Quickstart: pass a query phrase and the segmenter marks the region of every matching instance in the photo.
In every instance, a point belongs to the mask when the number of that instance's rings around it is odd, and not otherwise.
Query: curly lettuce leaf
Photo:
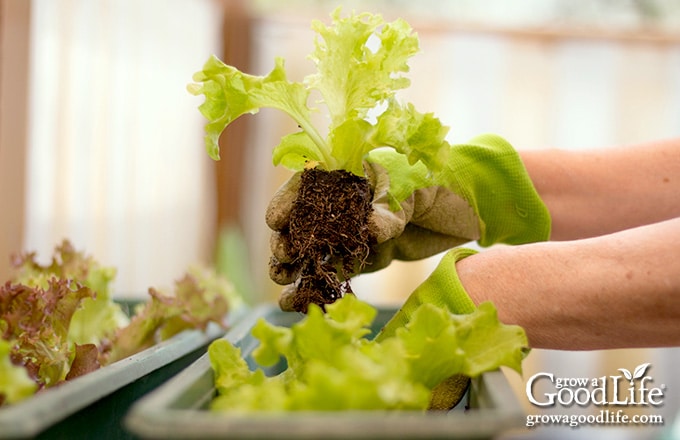
[[[203,66],[203,70],[194,74],[193,79],[196,83],[188,85],[188,91],[195,95],[204,94],[207,100],[198,108],[209,122],[206,126],[206,149],[210,157],[216,160],[220,159],[219,137],[222,132],[232,121],[245,114],[254,114],[264,107],[279,109],[290,115],[305,131],[306,135],[313,139],[315,145],[320,148],[324,141],[311,123],[311,112],[307,105],[309,92],[302,84],[287,81],[283,59],[276,57],[274,69],[267,76],[258,76],[246,74],[231,66],[227,65],[212,55]],[[323,157],[324,151],[320,149],[313,154],[318,154],[319,158]]]
[[[110,285],[115,277],[115,270],[111,268],[97,267],[90,272],[84,284],[96,292],[96,296],[83,301],[82,305],[74,314],[69,331],[69,339],[78,344],[100,344],[109,337],[119,328],[129,323],[129,318],[119,305],[113,301]]]
[[[454,374],[463,374],[469,377],[476,377],[483,373],[498,368],[501,364],[521,373],[521,362],[524,356],[523,348],[529,345],[522,327],[505,325],[498,320],[495,307],[489,302],[481,304],[471,315],[453,315],[445,309],[426,303],[422,305],[415,311],[408,324],[396,330],[396,337],[401,340],[407,353],[412,370],[418,375],[418,379],[429,387],[433,387]]]
[[[29,286],[38,286],[46,288],[50,279],[54,277],[67,280],[73,280],[89,288],[96,294],[92,297],[84,299],[74,314],[69,324],[69,340],[78,344],[99,344],[105,339],[109,337],[119,328],[128,324],[128,318],[119,305],[114,302],[111,297],[111,285],[117,271],[113,268],[100,265],[94,258],[76,250],[68,240],[64,240],[60,245],[56,246],[50,264],[42,265],[38,263],[34,252],[14,257],[13,262],[15,273],[11,281]]]
[[[368,326],[376,311],[357,300],[341,300],[332,305],[353,309],[361,314],[368,313],[371,317],[367,322],[364,318],[341,320],[331,319],[317,307],[310,309],[305,320],[288,328],[273,326],[261,319],[252,332],[262,343],[253,355],[260,365],[272,365],[283,355],[289,368],[277,376],[267,377],[261,368],[250,371],[245,361],[240,358],[240,350],[225,340],[215,341],[209,348],[209,355],[216,374],[216,384],[220,395],[211,404],[213,410],[246,411],[260,410],[279,411],[303,410],[386,409],[415,409],[427,407],[430,392],[423,386],[410,380],[408,366],[404,358],[394,354],[400,350],[389,343],[375,344],[362,337],[369,331]],[[328,313],[333,315],[335,307],[328,307]]]
[[[225,340],[217,340],[209,347],[209,355],[219,396],[212,403],[212,409],[217,411],[292,410],[346,410],[397,409],[426,410],[429,404],[432,389],[444,379],[460,373],[473,377],[506,365],[520,372],[523,351],[528,342],[523,330],[516,326],[508,326],[499,322],[492,303],[484,303],[470,315],[456,315],[430,304],[421,305],[409,322],[389,337],[369,340],[366,336],[376,315],[374,308],[351,295],[347,295],[329,306],[325,314],[317,306],[311,306],[303,319],[289,327],[275,326],[260,318],[251,333],[260,343],[251,355],[257,367],[252,370],[241,356],[240,350]],[[277,364],[282,359],[286,360],[287,370],[270,377],[266,376],[264,368]]]
[[[71,365],[68,373],[66,376],[65,380],[71,380],[77,377],[87,374],[100,368],[99,356],[100,354],[99,347],[94,344],[75,344],[75,356]]]
[[[48,280],[46,289],[8,282],[0,289],[0,328],[3,332],[1,338],[13,344],[12,357],[25,366],[32,378],[42,387],[52,387],[65,379],[76,356],[76,345],[68,339],[69,325],[72,317],[84,299],[94,296],[93,290],[69,280],[53,278]]]
[[[410,164],[420,160],[435,172],[443,166],[448,145],[443,139],[448,129],[432,116],[419,114],[413,105],[400,105],[395,98],[396,91],[410,86],[410,80],[403,75],[409,71],[408,60],[419,51],[418,37],[402,18],[387,24],[380,15],[365,13],[341,17],[339,8],[332,13],[330,27],[317,20],[312,22],[312,28],[317,34],[315,48],[309,57],[318,69],[300,82],[287,81],[283,60],[277,57],[273,70],[266,76],[248,75],[212,56],[196,75],[187,90],[194,95],[205,94],[205,102],[198,108],[208,121],[206,128],[206,148],[212,159],[219,159],[219,136],[233,120],[247,113],[255,114],[264,106],[286,112],[302,130],[285,136],[273,151],[273,163],[299,172],[310,163],[325,169],[344,169],[360,176],[364,175],[362,163],[368,151],[388,146],[408,156]],[[313,109],[307,104],[312,90],[318,91],[327,110],[330,125],[320,131],[311,121]]]
[[[412,104],[400,105],[394,100],[390,100],[388,107],[377,119],[376,127],[371,136],[370,141],[375,145],[383,145],[390,146],[406,155],[408,162],[412,165],[421,160],[430,171],[439,171],[447,161],[450,144],[444,139],[450,129],[431,113],[419,113]]]
[[[242,302],[229,281],[218,275],[212,270],[197,266],[190,268],[182,278],[175,282],[174,291],[166,292],[153,288],[149,289],[150,300],[137,310],[129,325],[120,328],[112,338],[110,351],[104,354],[102,363],[106,365],[129,356],[150,347],[187,329],[198,329],[205,330],[210,322],[216,323],[226,329],[227,325],[224,320],[229,310],[240,306]]]
[[[132,323],[110,296],[109,286],[115,274],[115,270],[101,266],[91,258],[75,250],[67,240],[56,248],[51,262],[46,265],[38,264],[34,252],[14,257],[15,277],[0,287],[0,406],[13,403],[44,388],[48,388],[95,370],[114,361],[141,351],[186,329],[206,329],[210,321],[226,327],[225,319],[228,309],[242,307],[243,301],[231,283],[212,269],[200,266],[190,267],[184,277],[176,283],[174,292],[167,294],[150,288],[151,300],[143,304]],[[33,385],[27,385],[25,378]]]
[[[12,404],[31,396],[37,391],[38,385],[29,375],[27,370],[23,366],[14,364],[11,358],[11,345],[9,341],[0,339],[0,407],[4,404]]]
[[[408,24],[402,18],[386,24],[381,16],[368,13],[364,13],[344,18],[340,18],[340,9],[333,11],[331,26],[327,26],[317,19],[312,22],[312,28],[320,38],[315,39],[315,49],[310,56],[318,71],[304,79],[309,87],[319,90],[329,111],[332,127],[338,126],[348,119],[365,118],[368,112],[384,100],[393,96],[396,90],[410,86],[410,80],[399,73],[409,72],[408,60],[419,51],[418,39]]]

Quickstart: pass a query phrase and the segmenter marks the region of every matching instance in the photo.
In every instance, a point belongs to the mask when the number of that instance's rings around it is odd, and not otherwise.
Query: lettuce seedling
[[[38,262],[36,254],[32,252],[13,256],[14,271],[12,279],[12,283],[47,289],[50,278],[54,278],[66,280],[75,280],[97,294],[84,299],[74,312],[68,327],[69,331],[68,336],[71,341],[80,344],[100,344],[102,340],[108,338],[119,327],[127,324],[128,318],[119,305],[112,301],[110,287],[116,275],[115,268],[101,265],[91,256],[77,250],[73,246],[68,240],[64,240],[56,246],[50,264],[43,265]]]
[[[211,321],[226,329],[225,317],[229,310],[240,306],[243,302],[229,281],[219,276],[210,269],[198,266],[190,267],[184,277],[176,282],[174,291],[166,292],[153,288],[149,288],[150,300],[141,304],[131,320],[110,296],[110,286],[115,274],[115,268],[102,266],[93,258],[75,250],[68,240],[64,240],[56,249],[50,263],[43,266],[37,262],[35,252],[13,257],[15,273],[13,278],[0,287],[0,406],[15,403],[43,389],[52,387],[141,351],[186,329],[205,329]]]
[[[428,410],[433,388],[448,377],[458,374],[475,377],[504,365],[521,373],[521,364],[528,341],[524,331],[520,326],[502,324],[498,319],[495,307],[490,303],[482,303],[472,314],[455,315],[433,304],[420,305],[406,324],[387,337],[369,339],[369,334],[378,311],[350,294],[327,306],[324,314],[319,307],[311,306],[305,318],[289,327],[275,326],[261,317],[252,329],[252,336],[260,342],[251,353],[253,369],[242,357],[241,348],[224,339],[213,341],[208,350],[218,396],[210,403],[214,411],[282,411],[397,410]],[[265,368],[284,364],[284,371],[265,374]]]
[[[408,61],[419,49],[418,37],[403,18],[387,24],[381,16],[366,13],[340,18],[340,8],[333,11],[331,27],[318,20],[312,21],[312,28],[317,34],[314,51],[309,56],[318,70],[300,82],[291,81],[287,78],[283,58],[276,58],[274,68],[267,76],[250,75],[224,63],[214,56],[210,57],[201,71],[196,73],[187,89],[194,95],[205,95],[205,102],[198,108],[208,120],[205,140],[207,152],[214,159],[220,159],[219,136],[230,123],[242,115],[256,113],[262,108],[273,108],[285,112],[298,124],[300,131],[284,136],[273,151],[273,163],[297,171],[302,170],[311,163],[325,170],[343,169],[360,176],[364,175],[362,163],[367,153],[375,148],[390,147],[407,156],[411,164],[421,159],[431,170],[440,170],[446,159],[448,145],[444,138],[448,130],[431,114],[420,114],[412,104],[401,104],[395,97],[395,91],[410,86],[410,80],[402,74],[409,71]],[[327,110],[329,125],[323,132],[312,123],[312,114],[318,110],[309,106],[311,90],[318,91]]]
[[[378,148],[391,148],[406,156],[411,166],[420,160],[433,172],[444,168],[450,146],[445,139],[448,130],[432,113],[420,114],[411,103],[402,104],[396,97],[396,92],[409,86],[411,81],[403,75],[409,71],[408,61],[420,49],[417,36],[403,18],[387,23],[380,15],[365,13],[341,17],[339,8],[331,14],[332,22],[329,27],[318,20],[312,21],[312,29],[316,32],[315,47],[309,57],[317,70],[299,82],[288,80],[283,58],[276,58],[273,69],[265,76],[248,75],[212,56],[193,77],[195,82],[187,86],[190,93],[205,96],[205,102],[198,108],[207,119],[205,142],[208,153],[213,159],[220,159],[219,136],[229,124],[242,115],[256,113],[262,108],[278,109],[291,117],[301,130],[284,136],[272,151],[273,163],[302,173],[297,198],[292,206],[287,234],[296,267],[295,295],[288,295],[288,307],[304,312],[310,302],[322,306],[329,304],[351,291],[349,281],[356,267],[363,267],[375,238],[370,235],[368,223],[372,207],[372,190],[364,174],[364,160],[369,152]],[[328,125],[322,129],[313,123],[311,115],[320,110],[309,105],[312,91],[320,96],[319,104],[325,106]],[[280,269],[278,260],[272,259],[270,266],[274,273]]]

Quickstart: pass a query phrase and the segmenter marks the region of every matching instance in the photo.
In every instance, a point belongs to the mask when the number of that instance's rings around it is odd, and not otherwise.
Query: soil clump
[[[289,225],[289,236],[293,250],[298,256],[300,271],[292,304],[294,310],[305,313],[309,303],[317,304],[323,309],[347,293],[351,294],[350,277],[365,264],[372,244],[375,240],[370,233],[368,224],[371,211],[372,191],[368,179],[343,170],[328,171],[315,168],[303,170],[297,198],[293,205]]]

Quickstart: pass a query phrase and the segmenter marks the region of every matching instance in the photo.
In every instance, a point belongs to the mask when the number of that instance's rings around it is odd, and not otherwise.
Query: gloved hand
[[[394,335],[397,329],[405,326],[419,306],[426,303],[432,304],[445,309],[454,314],[468,314],[474,312],[476,306],[465,291],[458,277],[455,265],[460,260],[476,253],[473,249],[457,248],[451,250],[444,255],[435,269],[427,279],[416,288],[396,314],[388,321],[378,334],[375,339],[379,341]],[[444,380],[433,389],[429,409],[438,410],[448,410],[456,406],[463,397],[470,383],[470,378],[462,374],[456,374]]]
[[[433,174],[420,162],[410,167],[406,157],[390,149],[373,150],[365,160],[365,170],[374,192],[370,230],[377,242],[363,271],[375,271],[388,265],[393,259],[408,260],[421,259],[471,241],[476,241],[482,246],[489,246],[496,243],[517,244],[546,240],[550,233],[550,219],[548,211],[536,192],[518,154],[508,142],[496,135],[483,135],[472,139],[469,143],[451,146],[446,168]],[[299,174],[295,174],[275,195],[269,205],[266,216],[267,225],[274,231],[271,239],[272,261],[270,276],[277,283],[285,285],[295,281],[297,273],[285,233],[291,208],[299,185]]]

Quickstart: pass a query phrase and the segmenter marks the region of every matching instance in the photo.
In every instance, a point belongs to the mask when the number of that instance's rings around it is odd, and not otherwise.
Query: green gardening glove
[[[451,147],[447,166],[440,172],[431,175],[421,161],[410,167],[406,157],[391,150],[377,150],[370,153],[367,159],[367,173],[375,184],[374,207],[379,243],[401,236],[407,225],[414,225],[430,231],[458,238],[460,242],[478,241],[481,246],[489,246],[497,243],[518,244],[547,240],[550,232],[550,218],[547,209],[539,197],[516,151],[507,141],[497,135],[481,135],[466,144],[455,145]]]
[[[362,271],[366,272],[378,270],[386,266],[394,259],[409,261],[425,258],[468,242],[476,241],[483,247],[497,243],[516,244],[547,240],[550,233],[550,215],[539,197],[515,149],[501,137],[494,135],[481,135],[467,143],[450,147],[447,165],[438,173],[431,173],[421,161],[409,166],[407,157],[391,149],[372,150],[366,158],[364,168],[374,190],[373,211],[370,222],[370,231],[377,243]],[[296,193],[299,175],[295,175],[273,198],[267,212],[267,223],[274,232],[271,242],[272,262],[270,276],[277,283],[285,285],[293,282],[297,274],[295,267],[290,265],[296,258],[289,254],[285,236],[288,214]]]
[[[396,314],[387,322],[376,337],[377,341],[393,336],[397,329],[404,327],[410,320],[413,314],[420,305],[428,303],[446,309],[453,314],[466,314],[474,312],[476,306],[465,291],[458,277],[455,267],[456,263],[462,259],[476,253],[476,251],[465,248],[455,248],[446,253],[430,276],[416,288]],[[461,374],[456,374],[443,381],[433,389],[429,409],[434,410],[448,410],[456,406],[463,397],[470,383],[470,378]]]
[[[424,282],[414,290],[400,309],[385,325],[375,339],[380,340],[394,335],[397,329],[405,326],[410,320],[414,312],[423,304],[432,304],[438,307],[447,309],[451,314],[468,314],[474,312],[476,306],[464,289],[458,277],[455,267],[456,263],[466,257],[473,255],[478,251],[466,248],[460,247],[448,251],[442,258],[435,269]]]

